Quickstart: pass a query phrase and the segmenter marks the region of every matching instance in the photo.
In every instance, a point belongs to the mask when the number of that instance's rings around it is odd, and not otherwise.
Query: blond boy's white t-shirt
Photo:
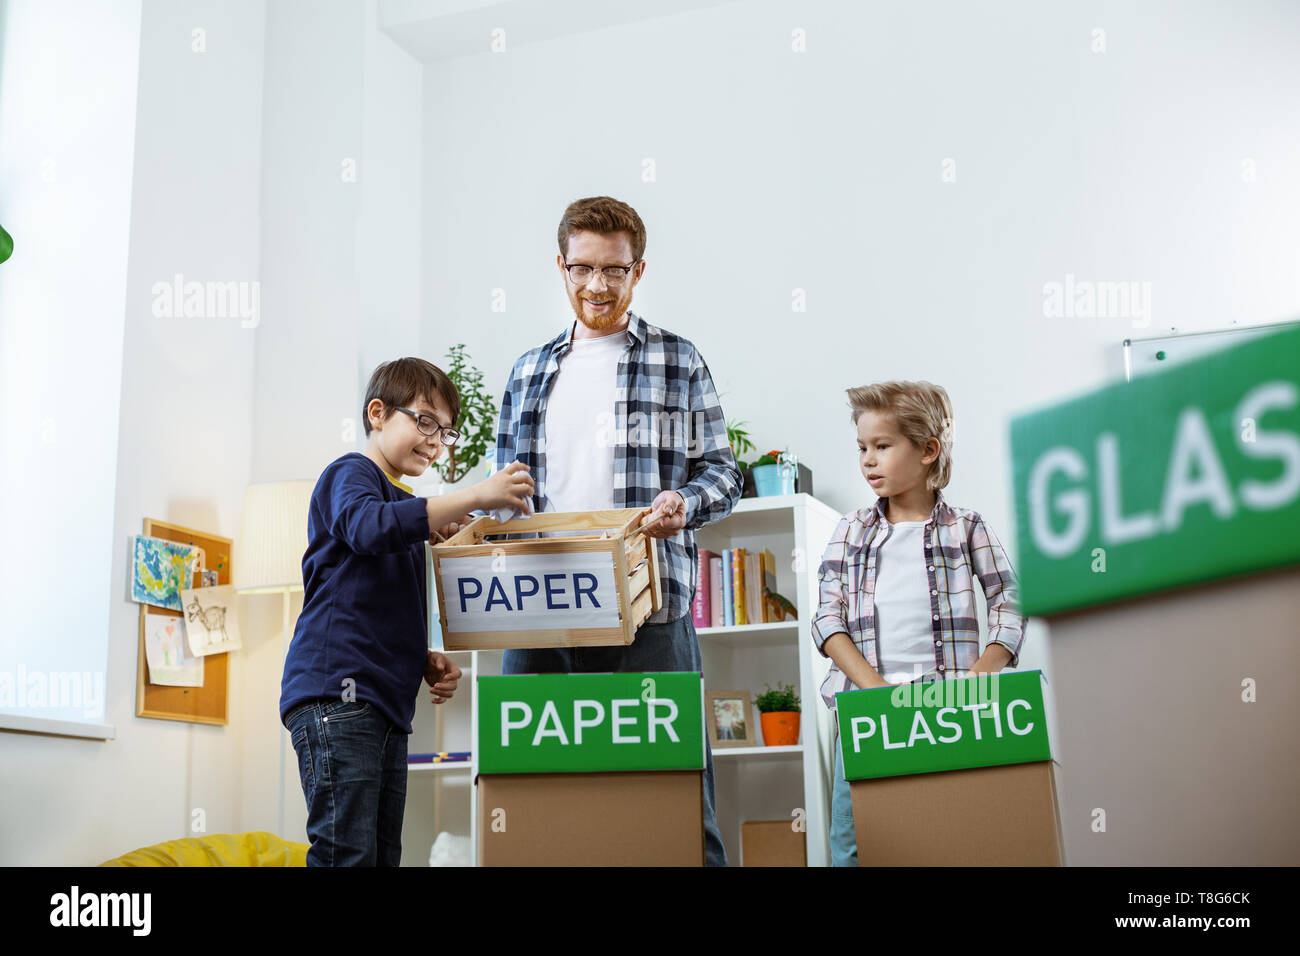
[[[876,633],[879,641],[878,671],[887,683],[912,681],[925,674],[935,671],[935,642],[932,627],[930,586],[924,556],[925,521],[892,523],[889,538],[878,548],[874,596]]]

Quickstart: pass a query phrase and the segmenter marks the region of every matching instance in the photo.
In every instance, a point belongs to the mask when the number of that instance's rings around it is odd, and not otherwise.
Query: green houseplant
[[[446,372],[458,392],[461,403],[460,413],[453,427],[461,433],[458,442],[446,450],[447,454],[433,464],[444,483],[452,484],[459,481],[477,466],[489,449],[494,449],[496,440],[497,407],[491,395],[484,389],[482,372],[470,363],[465,351],[465,345],[461,343],[451,347],[448,352],[451,362]]]
[[[755,705],[759,712],[765,746],[788,746],[798,744],[800,725],[800,702],[792,684],[779,684],[775,690],[768,683],[764,692],[756,696]]]
[[[739,468],[743,471],[749,467],[741,458],[744,453],[757,449],[750,439],[749,434],[745,426],[749,423],[742,421],[727,423],[727,433],[730,446]]]

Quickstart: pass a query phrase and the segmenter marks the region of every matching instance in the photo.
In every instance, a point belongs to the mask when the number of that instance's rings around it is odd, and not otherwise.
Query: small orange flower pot
[[[801,713],[797,711],[776,711],[760,713],[761,726],[765,745],[770,746],[794,745],[798,743]]]

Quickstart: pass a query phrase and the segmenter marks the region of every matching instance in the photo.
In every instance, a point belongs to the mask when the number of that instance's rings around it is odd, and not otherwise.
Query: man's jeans
[[[407,779],[407,734],[367,703],[315,699],[292,708],[285,718],[298,759],[299,774],[308,810],[307,833],[311,844],[305,860],[308,866],[399,866],[401,854],[401,839]]]
[[[503,657],[502,674],[702,671],[702,660],[697,636],[689,612],[674,622],[642,625],[637,631],[633,644],[615,646],[505,650]],[[704,800],[705,860],[707,866],[727,866],[727,856],[716,821],[714,775],[711,747],[706,733],[706,764],[703,779]]]

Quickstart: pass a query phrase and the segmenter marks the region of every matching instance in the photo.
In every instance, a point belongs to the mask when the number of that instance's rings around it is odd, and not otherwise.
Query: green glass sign
[[[1011,431],[1022,611],[1036,615],[1055,613],[1174,587],[1300,562],[1300,329],[1296,329],[1277,333],[1012,420]]]
[[[483,676],[478,679],[479,774],[704,769],[703,688],[699,672]]]
[[[841,755],[846,779],[855,780],[1051,760],[1039,671],[1024,671],[843,692],[836,695]]]

